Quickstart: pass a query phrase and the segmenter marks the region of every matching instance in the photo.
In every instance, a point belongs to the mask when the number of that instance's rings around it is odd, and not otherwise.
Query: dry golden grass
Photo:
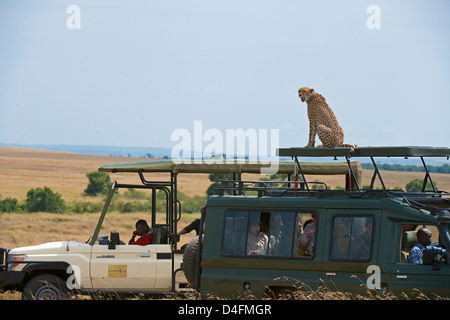
[[[63,152],[0,146],[0,194],[1,198],[11,197],[19,199],[25,199],[28,189],[46,186],[56,192],[60,193],[65,201],[84,200],[89,200],[93,198],[83,196],[83,192],[86,188],[88,183],[87,173],[96,171],[101,165],[117,163],[150,161],[155,159],[119,157],[97,156],[77,154],[68,152]],[[205,194],[209,180],[207,174],[193,174],[186,176],[179,174],[179,190],[188,195]],[[110,175],[112,181],[116,180],[121,183],[141,183],[137,175],[116,173]],[[169,174],[161,173],[146,174],[146,179],[165,180],[171,179]]]

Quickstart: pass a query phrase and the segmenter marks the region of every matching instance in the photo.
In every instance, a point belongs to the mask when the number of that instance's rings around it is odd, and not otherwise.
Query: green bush
[[[0,200],[0,212],[14,212],[18,210],[19,208],[18,201],[17,199],[8,197],[3,200]]]
[[[196,195],[192,197],[182,195],[181,200],[180,198],[181,204],[181,209],[183,213],[200,213],[200,209],[205,205],[207,200],[206,196],[202,196]]]
[[[103,203],[79,201],[74,201],[69,205],[67,210],[70,212],[77,213],[94,213],[101,212],[103,208],[104,204]]]
[[[150,197],[144,192],[135,190],[134,188],[129,188],[124,192],[123,196],[127,198],[134,199],[146,199]]]
[[[111,182],[110,178],[108,174],[101,172],[96,171],[89,173],[86,175],[89,179],[89,183],[85,191],[84,190],[85,195],[94,196],[95,196],[99,194],[104,195],[108,194],[109,190],[111,186]]]
[[[148,203],[136,201],[125,202],[121,201],[116,201],[113,205],[113,210],[116,210],[122,213],[144,212],[150,211],[150,206]]]
[[[219,191],[214,189],[223,186],[223,182],[215,182],[213,181],[222,180],[234,180],[233,178],[233,174],[229,173],[230,174],[222,174],[219,173],[215,174],[210,174],[209,176],[209,180],[213,182],[208,188],[206,192],[208,196],[211,195],[218,195]],[[224,190],[224,194],[232,194],[232,191],[228,190]],[[232,184],[230,183],[226,183],[227,186],[232,186]]]
[[[409,192],[421,192],[423,186],[424,180],[425,179],[416,178],[418,179],[411,180],[406,186],[406,191]],[[428,180],[426,186],[425,190],[431,191],[433,189],[431,184]],[[437,190],[437,186],[435,182],[434,184]]]
[[[65,210],[65,205],[64,201],[59,193],[55,193],[48,187],[31,189],[27,192],[27,196],[25,206],[26,211],[31,212],[46,212],[63,213]]]

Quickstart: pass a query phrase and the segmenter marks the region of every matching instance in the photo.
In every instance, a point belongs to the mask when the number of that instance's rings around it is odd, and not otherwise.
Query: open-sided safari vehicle
[[[165,293],[176,294],[193,290],[222,297],[235,298],[249,295],[261,297],[299,289],[314,290],[324,285],[331,289],[359,293],[374,289],[380,292],[406,293],[411,298],[416,289],[430,296],[450,296],[450,268],[447,264],[447,255],[437,256],[424,250],[422,264],[409,263],[406,256],[417,241],[416,231],[424,226],[431,230],[437,246],[447,249],[450,245],[448,226],[450,221],[448,192],[437,191],[424,161],[426,157],[450,157],[448,148],[407,147],[375,148],[357,148],[351,155],[348,148],[319,149],[315,148],[278,149],[278,156],[287,158],[278,164],[278,172],[289,176],[287,181],[250,181],[242,179],[246,173],[261,173],[262,164],[245,162],[221,163],[200,162],[175,164],[171,161],[160,161],[107,165],[98,169],[103,172],[126,172],[139,175],[141,183],[137,185],[113,183],[97,225],[90,239],[85,243],[66,241],[13,249],[0,249],[0,287],[4,290],[20,290],[25,299],[42,298],[62,299],[75,290],[82,293],[100,292],[129,293]],[[99,236],[100,230],[115,190],[122,188],[148,189],[152,195],[152,211],[149,218],[154,235],[152,244],[143,246],[123,244],[118,233],[112,232],[109,239]],[[177,233],[183,207],[177,197],[178,175],[190,173],[232,173],[233,179],[224,181],[217,189],[218,195],[210,196],[201,214],[200,225],[205,225],[183,251],[178,248],[177,238],[168,235]],[[386,189],[374,157],[419,157],[424,167],[425,177],[422,191],[413,192]],[[307,181],[306,177],[312,174],[325,175],[343,175],[344,190],[329,190],[325,183]],[[370,187],[363,190],[361,164],[353,158],[368,157],[375,166]],[[156,221],[156,193],[162,189],[166,196],[165,222]],[[300,162],[299,157],[345,158],[343,162]],[[150,178],[155,171],[168,173],[168,179],[155,181]],[[378,178],[383,188],[375,190],[374,181]],[[431,190],[425,190],[427,183],[431,183]]]

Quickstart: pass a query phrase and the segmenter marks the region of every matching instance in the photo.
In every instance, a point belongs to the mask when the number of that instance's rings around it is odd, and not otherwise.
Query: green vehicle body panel
[[[315,290],[321,286],[354,294],[363,294],[368,292],[366,284],[372,273],[368,271],[368,266],[378,266],[380,271],[380,285],[398,295],[405,293],[410,296],[417,293],[415,288],[420,288],[420,292],[427,295],[450,296],[450,265],[441,265],[440,270],[433,270],[432,265],[417,265],[399,262],[401,223],[417,222],[417,224],[438,225],[436,217],[423,210],[412,208],[398,199],[385,198],[375,199],[324,198],[304,197],[256,197],[236,196],[228,197],[211,196],[207,204],[207,214],[202,254],[201,284],[200,289],[202,293],[232,298],[242,297],[248,294],[261,298],[268,288],[294,286],[303,290]],[[263,209],[280,211],[285,210],[314,209],[318,214],[315,256],[311,259],[255,257],[248,256],[232,257],[222,255],[221,251],[223,238],[225,213],[234,209],[257,210]],[[361,216],[373,216],[374,224],[371,257],[365,261],[342,261],[330,259],[330,251],[332,222],[334,217]]]

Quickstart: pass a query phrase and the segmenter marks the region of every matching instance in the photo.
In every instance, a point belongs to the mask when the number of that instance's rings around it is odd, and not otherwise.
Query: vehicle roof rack
[[[296,147],[290,148],[281,148],[277,149],[277,156],[306,157],[366,157],[447,157],[447,160],[450,156],[450,148],[440,147],[412,146],[383,146],[381,147],[357,147],[353,149],[348,147],[326,148],[300,148]]]
[[[395,147],[319,148],[280,148],[276,150],[280,160],[276,162],[277,166],[276,173],[289,175],[287,181],[243,181],[241,175],[246,173],[261,174],[263,168],[268,168],[274,163],[234,159],[188,159],[149,161],[129,163],[108,164],[98,168],[99,172],[133,172],[138,173],[143,185],[148,188],[170,187],[176,191],[177,185],[177,174],[182,173],[224,173],[233,174],[233,180],[221,180],[223,186],[216,188],[221,195],[227,190],[235,195],[242,195],[243,191],[252,190],[257,191],[258,195],[281,196],[296,196],[314,193],[315,196],[327,196],[331,197],[343,194],[354,197],[363,196],[391,196],[401,197],[405,195],[412,197],[423,196],[441,197],[450,193],[438,191],[432,179],[424,160],[427,157],[450,157],[450,149],[441,147],[401,146]],[[388,190],[385,185],[374,159],[378,157],[417,157],[421,159],[425,172],[425,177],[422,189],[418,194],[401,191]],[[333,175],[346,174],[346,182],[345,191],[328,190],[326,183],[306,181],[305,174],[312,175]],[[350,161],[351,158],[367,157],[371,159],[374,169],[369,189],[362,190],[362,168],[359,161]],[[330,157],[335,160],[342,156],[346,162],[299,162],[300,157]],[[170,173],[170,182],[158,181],[149,181],[144,177],[144,173]],[[382,190],[375,190],[374,183],[378,177],[382,186]],[[433,189],[431,192],[425,190],[429,181]],[[295,161],[284,161],[282,157],[290,157]],[[318,184],[326,187],[313,188],[309,186]],[[297,175],[301,175],[298,180]]]
[[[450,148],[442,147],[412,146],[384,146],[380,147],[358,147],[352,148],[348,147],[326,148],[299,148],[295,147],[291,148],[281,148],[277,149],[277,156],[288,156],[295,160],[303,177],[301,165],[297,158],[302,157],[333,157],[335,160],[338,157],[345,157],[348,163],[350,158],[359,157],[368,157],[371,159],[374,169],[369,190],[373,190],[375,180],[377,176],[386,195],[389,194],[373,157],[401,157],[405,158],[414,157],[419,157],[425,170],[425,176],[421,192],[425,192],[428,180],[433,188],[433,193],[437,195],[439,194],[435,185],[432,180],[431,176],[423,158],[426,157],[446,157],[448,161],[450,154]],[[353,177],[354,175],[351,166],[348,167]],[[357,190],[361,191],[360,185],[356,183]],[[309,190],[308,184],[305,180],[305,187]]]

